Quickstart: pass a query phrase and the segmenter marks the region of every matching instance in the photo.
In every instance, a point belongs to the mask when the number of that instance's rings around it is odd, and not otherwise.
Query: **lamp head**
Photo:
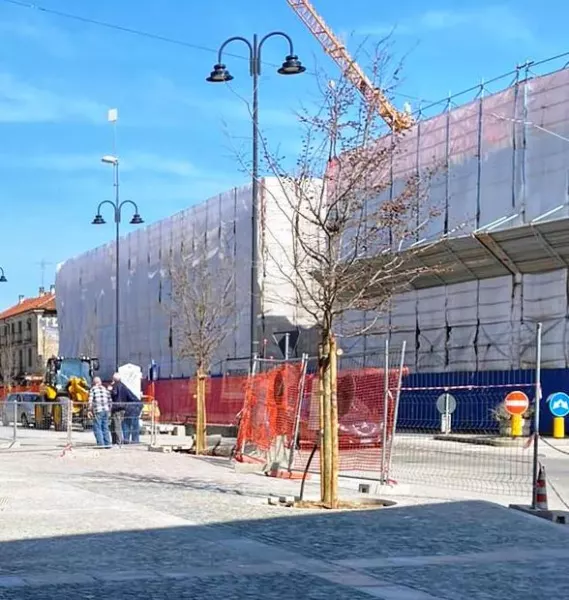
[[[208,78],[206,78],[206,81],[214,83],[226,82],[231,81],[233,77],[226,68],[225,64],[215,64],[213,70]]]
[[[99,212],[95,217],[92,222],[93,225],[101,225],[107,223]]]
[[[133,216],[131,220],[130,219],[130,224],[135,225],[143,224],[145,222],[137,211]]]
[[[113,155],[106,155],[101,158],[101,161],[106,164],[117,165],[118,165],[118,161],[119,162],[117,157]]]
[[[278,73],[282,75],[290,75],[299,74],[305,71],[306,69],[301,63],[296,55],[288,55],[283,63],[281,68],[278,69]]]
[[[0,276],[0,283],[6,283],[7,281],[7,279],[3,273]]]

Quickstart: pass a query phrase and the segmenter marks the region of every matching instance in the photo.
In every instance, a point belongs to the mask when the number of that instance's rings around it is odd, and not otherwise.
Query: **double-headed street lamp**
[[[4,270],[1,266],[0,268],[0,283],[5,283],[7,282],[7,278],[5,276]]]
[[[253,83],[253,98],[252,117],[253,125],[252,160],[252,213],[251,217],[252,229],[251,282],[251,312],[250,316],[251,356],[251,361],[257,349],[258,286],[257,281],[258,225],[258,217],[257,213],[258,203],[259,153],[258,82],[261,72],[261,54],[264,43],[271,37],[283,37],[288,42],[289,52],[278,73],[282,75],[295,75],[306,71],[295,54],[292,39],[285,32],[275,31],[266,35],[259,41],[256,33],[253,37],[252,42],[243,37],[237,36],[227,39],[220,47],[218,53],[218,60],[206,81],[213,83],[222,83],[231,81],[233,77],[222,62],[223,51],[229,43],[236,41],[245,43],[249,50],[249,70]]]
[[[144,222],[139,212],[137,204],[130,200],[125,200],[120,203],[119,188],[119,161],[117,156],[107,155],[102,158],[102,162],[113,165],[114,173],[115,201],[106,200],[99,203],[96,214],[92,222],[93,225],[101,225],[107,223],[101,214],[101,210],[104,205],[111,205],[114,215],[114,220],[116,228],[115,249],[115,314],[116,319],[115,324],[115,357],[116,371],[119,367],[120,353],[120,290],[119,286],[120,264],[119,260],[120,226],[122,213],[122,209],[127,205],[131,205],[134,209],[134,213],[130,221],[131,225],[138,225]]]

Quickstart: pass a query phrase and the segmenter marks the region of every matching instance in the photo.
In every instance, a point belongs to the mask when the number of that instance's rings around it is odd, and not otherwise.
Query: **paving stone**
[[[370,575],[402,585],[407,586],[450,600],[494,600],[511,599],[546,600],[569,597],[569,578],[567,574],[566,559],[541,561],[531,560],[515,562],[510,561],[492,564],[431,566],[410,569],[406,568],[375,569],[370,571]]]
[[[52,453],[3,454],[0,466],[4,502],[1,517],[0,600],[110,599],[181,598],[303,598],[318,600],[381,598],[385,600],[537,600],[569,596],[569,571],[563,568],[568,559],[568,529],[484,502],[457,502],[346,512],[269,507],[267,496],[295,496],[299,483],[235,472],[228,460],[146,452],[142,447],[94,455],[91,451],[75,450],[72,460],[61,460]],[[314,493],[319,485],[307,483],[307,493]]]
[[[213,577],[184,580],[121,582],[99,582],[95,585],[66,585],[58,587],[56,596],[52,588],[39,589],[35,588],[21,589],[9,588],[0,590],[0,600],[53,600],[57,598],[69,598],[75,600],[169,600],[173,598],[183,600],[192,600],[196,598],[207,598],[229,600],[245,600],[249,599],[280,600],[284,598],[300,598],[307,600],[369,600],[370,595],[347,587],[326,582],[303,573],[295,573],[293,576],[274,574],[249,576],[223,575]]]

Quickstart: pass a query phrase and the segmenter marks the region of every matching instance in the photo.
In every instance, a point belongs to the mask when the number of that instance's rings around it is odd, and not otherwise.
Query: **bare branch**
[[[215,355],[232,331],[239,312],[235,304],[235,268],[231,253],[225,247],[225,236],[221,229],[214,248],[209,249],[206,237],[198,239],[194,235],[190,249],[185,249],[176,257],[172,257],[169,269],[171,302],[169,308],[172,318],[173,340],[179,358],[192,360],[197,370],[209,371]]]
[[[410,288],[415,278],[438,269],[420,260],[426,246],[416,244],[422,231],[441,211],[429,201],[430,184],[442,167],[434,157],[430,164],[418,168],[405,145],[405,133],[385,135],[385,126],[376,110],[362,99],[350,81],[343,77],[333,82],[324,74],[318,74],[320,103],[315,110],[303,109],[298,115],[304,132],[302,147],[294,165],[271,150],[266,138],[261,136],[261,147],[265,168],[279,183],[275,186],[268,186],[265,192],[289,226],[291,240],[284,237],[281,218],[275,231],[270,220],[265,224],[265,252],[273,256],[273,263],[282,278],[297,291],[293,301],[311,316],[324,337],[334,332],[335,320],[348,311],[369,311],[378,316],[393,296]],[[391,59],[385,44],[377,48],[370,72],[376,83],[386,89],[382,82]],[[401,65],[397,65],[392,79],[397,82]],[[248,163],[241,157],[241,166],[246,169]]]

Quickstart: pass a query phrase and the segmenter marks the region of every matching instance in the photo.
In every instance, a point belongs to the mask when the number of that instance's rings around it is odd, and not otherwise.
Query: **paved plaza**
[[[227,459],[198,458],[187,455],[152,453],[141,447],[96,451],[85,447],[66,452],[35,446],[0,452],[0,599],[47,600],[62,598],[100,600],[117,599],[208,598],[221,599],[272,598],[422,600],[538,600],[569,595],[569,526],[555,525],[488,502],[451,497],[389,496],[398,503],[392,508],[344,512],[311,511],[268,506],[268,494],[297,494],[299,484],[236,471]],[[344,497],[357,496],[357,484],[347,481],[343,490]],[[309,496],[318,493],[314,480],[306,488]]]

